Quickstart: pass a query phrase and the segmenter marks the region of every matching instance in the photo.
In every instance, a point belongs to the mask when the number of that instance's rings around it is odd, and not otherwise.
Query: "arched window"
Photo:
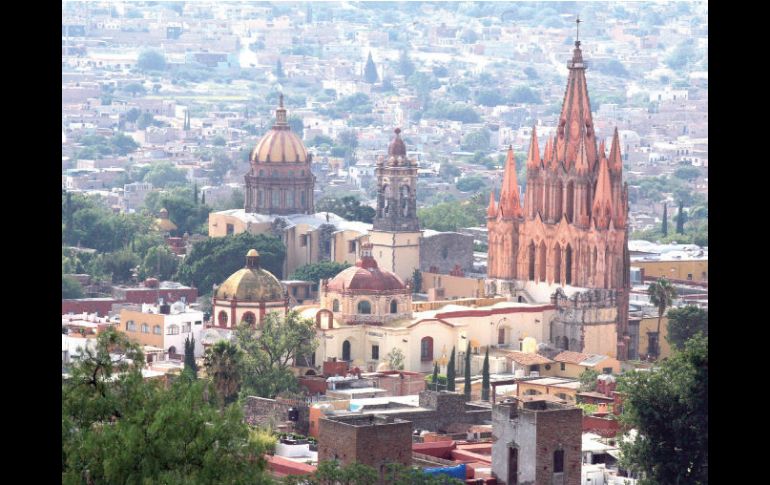
[[[351,345],[350,341],[346,340],[343,342],[342,351],[342,360],[345,361],[350,361],[351,359]]]
[[[335,312],[339,312],[339,300],[335,299],[332,304],[332,311]]]
[[[271,192],[271,196],[272,198],[271,203],[271,207],[276,208],[280,207],[280,193],[277,189],[273,189]]]
[[[174,346],[170,346],[168,350],[169,357],[176,356],[176,347]]]
[[[179,326],[174,324],[173,324],[169,326],[167,330],[167,335],[178,335],[179,333]]]
[[[421,341],[421,361],[433,361],[433,337],[424,337]]]
[[[565,281],[566,285],[572,285],[572,250],[571,245],[568,244],[565,255]]]
[[[300,196],[301,207],[303,208],[306,207],[306,195],[304,191],[303,190],[300,194],[301,198]]]
[[[553,467],[554,473],[564,473],[564,450],[556,450],[553,454],[553,460],[554,462]]]
[[[264,197],[263,192],[262,190],[258,190],[258,205],[261,206],[264,204]]]
[[[220,326],[226,326],[228,322],[228,317],[227,312],[223,311],[220,311],[218,315],[218,321]]]
[[[162,334],[161,333],[161,329],[160,325],[155,325],[153,328],[153,334],[158,335]]]
[[[564,336],[562,339],[561,344],[561,348],[564,350],[569,350],[569,340],[567,336]]]
[[[391,300],[390,305],[390,313],[393,314],[397,313],[398,311],[398,304],[397,300],[393,299],[395,300]]]
[[[141,328],[141,332],[144,333],[149,333],[149,325],[146,323],[142,323]]]
[[[403,185],[400,190],[401,210],[401,215],[405,217],[409,216],[409,204],[410,190],[408,186]]]
[[[609,265],[610,267],[610,252],[609,247],[605,247],[604,264],[604,288],[609,288],[611,280],[610,279],[610,271]]]
[[[551,205],[550,199],[551,195],[551,184],[546,182],[545,187],[545,193],[544,210],[543,214],[545,219],[550,219]]]
[[[547,265],[547,251],[546,246],[544,240],[540,245],[539,251],[539,255],[540,260],[539,265],[539,281],[547,281],[546,273]]]
[[[574,182],[570,181],[567,186],[566,201],[566,214],[568,222],[571,223],[573,222],[574,213]]]
[[[536,252],[534,242],[529,245],[529,280],[535,281],[535,269],[536,265],[535,261],[536,257]]]
[[[505,344],[505,327],[500,327],[498,330],[498,344],[502,345]]]
[[[293,208],[294,206],[294,190],[289,190],[287,191],[286,198],[286,203],[287,207]]]
[[[554,220],[559,221],[562,216],[564,211],[563,206],[563,193],[564,189],[563,185],[561,181],[559,181],[556,187],[554,210]]]
[[[242,321],[246,322],[249,325],[253,326],[256,322],[256,317],[254,313],[252,312],[245,312],[242,317]]]
[[[136,329],[135,322],[132,320],[128,320],[126,323],[126,330],[129,331],[135,331]]]
[[[357,307],[359,315],[360,314],[371,314],[371,304],[368,300],[363,300],[358,303]]]
[[[553,259],[554,275],[553,279],[554,283],[561,284],[562,280],[561,279],[561,246],[557,243],[554,247],[552,255]]]

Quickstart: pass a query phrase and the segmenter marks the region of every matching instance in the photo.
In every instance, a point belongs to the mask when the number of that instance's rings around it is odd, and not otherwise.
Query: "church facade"
[[[552,323],[551,341],[563,349],[583,351],[596,345],[596,350],[606,350],[607,344],[587,343],[584,311],[578,309],[593,308],[597,324],[614,325],[613,337],[602,332],[602,340],[615,339],[618,358],[624,358],[627,336],[628,293],[630,287],[629,260],[627,241],[628,189],[622,181],[622,160],[617,128],[608,155],[603,142],[597,145],[580,46],[577,40],[572,59],[568,64],[569,74],[562,108],[555,136],[546,141],[542,154],[534,128],[527,158],[527,186],[525,201],[521,203],[513,151],[509,148],[499,201],[491,194],[487,213],[489,241],[488,266],[488,285],[491,292],[526,298],[527,288],[548,286],[556,290],[551,300],[565,308],[561,318]]]

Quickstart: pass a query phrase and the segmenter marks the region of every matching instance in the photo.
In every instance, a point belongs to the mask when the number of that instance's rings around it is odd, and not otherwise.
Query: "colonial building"
[[[254,249],[250,249],[246,256],[246,267],[234,273],[223,282],[215,291],[212,303],[212,314],[214,325],[226,329],[233,329],[242,321],[252,325],[260,324],[268,312],[276,312],[281,315],[285,315],[288,309],[288,297],[279,280],[271,273],[259,266],[259,253]]]
[[[417,164],[406,157],[406,145],[400,137],[401,129],[396,127],[394,138],[388,148],[388,157],[379,159],[375,171],[378,187],[376,212],[369,241],[373,246],[373,256],[381,267],[393,272],[404,280],[411,279],[414,270],[420,268],[420,244],[421,234],[416,207]]]
[[[576,40],[572,60],[568,63],[569,73],[563,105],[556,134],[547,140],[541,157],[536,131],[533,127],[527,162],[527,188],[525,202],[521,203],[513,151],[509,148],[499,202],[491,193],[487,214],[489,238],[488,273],[490,292],[533,299],[534,284],[558,291],[552,298],[554,303],[575,299],[575,308],[581,307],[582,315],[604,324],[617,342],[617,357],[625,358],[629,279],[627,239],[628,189],[622,182],[622,160],[616,128],[608,156],[603,142],[597,144],[586,82],[580,42]],[[570,316],[574,313],[563,315],[552,329],[551,340],[566,350],[584,351],[586,344],[585,327]],[[602,353],[607,352],[593,340],[591,352]],[[603,291],[577,295],[580,289],[599,289]],[[608,338],[605,331],[600,338]],[[565,306],[573,306],[570,300]]]
[[[287,120],[287,112],[283,105],[283,95],[280,95],[280,105],[276,111],[276,123],[268,133],[264,135],[250,154],[251,169],[245,176],[246,189],[245,200],[245,211],[249,213],[288,215],[289,214],[314,214],[313,193],[315,178],[311,171],[312,155],[308,153],[300,138],[292,132]]]

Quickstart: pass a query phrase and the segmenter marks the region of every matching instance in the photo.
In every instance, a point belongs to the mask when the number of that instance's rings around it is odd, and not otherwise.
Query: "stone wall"
[[[444,232],[422,237],[420,244],[420,270],[430,272],[432,267],[438,273],[447,274],[454,269],[455,265],[459,265],[464,272],[473,272],[473,237],[453,232]]]
[[[319,440],[318,457],[319,461],[338,459],[343,466],[352,463],[359,463],[370,466],[377,470],[386,463],[400,463],[406,466],[411,464],[412,427],[411,423],[398,419],[370,415],[366,416],[342,417],[331,419],[321,419],[319,423]]]
[[[279,398],[276,400],[252,396],[248,396],[244,404],[243,410],[245,420],[250,424],[262,427],[269,427],[275,429],[280,425],[285,424],[288,420],[288,410],[293,407],[299,411],[299,419],[294,425],[294,431],[301,434],[307,435],[309,428],[309,407],[304,401]]]

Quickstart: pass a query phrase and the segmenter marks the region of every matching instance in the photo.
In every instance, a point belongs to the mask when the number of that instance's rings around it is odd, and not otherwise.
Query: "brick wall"
[[[469,272],[473,272],[473,237],[457,233],[443,233],[421,238],[420,245],[420,267],[421,271],[430,271],[432,267],[438,269],[437,273],[448,274],[458,264],[462,270]]]
[[[377,470],[386,463],[400,463],[406,466],[411,465],[412,451],[412,424],[406,421],[398,420],[391,422],[384,422],[377,417],[370,415],[369,416],[335,419],[321,419],[319,425],[319,438],[318,457],[319,461],[338,459],[343,466],[355,462],[370,466]]]
[[[536,483],[559,483],[565,485],[581,485],[582,410],[578,408],[561,410],[545,410],[537,413],[536,462]],[[562,474],[554,474],[554,452],[559,449],[564,451],[564,470]]]
[[[102,317],[107,315],[111,311],[113,303],[118,303],[118,300],[110,299],[62,299],[62,314],[66,314],[70,312],[77,314],[84,313],[96,313]]]
[[[288,421],[288,410],[292,407],[296,408],[299,412],[299,419],[295,424],[294,430],[298,433],[307,435],[309,427],[309,408],[305,402],[278,398],[277,400],[269,399],[253,396],[248,396],[243,406],[244,417],[247,422],[254,425],[274,428]]]

